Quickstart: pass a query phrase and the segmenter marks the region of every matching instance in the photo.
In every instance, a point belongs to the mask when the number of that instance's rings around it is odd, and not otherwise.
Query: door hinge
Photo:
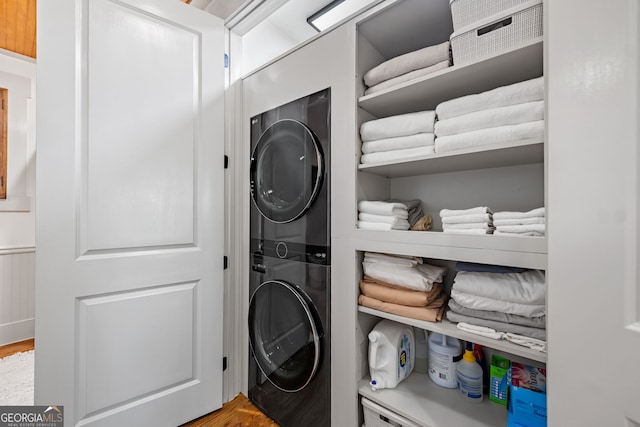
[[[225,271],[228,267],[228,258],[229,257],[225,256],[223,258],[223,268]]]
[[[229,157],[226,155],[224,155],[224,169],[228,169],[229,165]]]
[[[223,357],[223,371],[226,371],[227,369],[227,357],[225,357],[227,356]]]

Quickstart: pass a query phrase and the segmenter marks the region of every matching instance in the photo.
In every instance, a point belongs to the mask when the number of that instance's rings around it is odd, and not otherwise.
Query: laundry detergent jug
[[[412,372],[414,364],[415,341],[412,327],[386,319],[379,322],[369,334],[369,366],[371,379],[370,384],[373,390],[388,388],[394,388]]]

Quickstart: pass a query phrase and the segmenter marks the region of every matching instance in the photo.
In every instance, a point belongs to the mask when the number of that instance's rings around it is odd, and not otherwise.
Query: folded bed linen
[[[384,223],[378,222],[360,221],[359,220],[357,224],[359,229],[374,230],[408,230],[410,226],[409,222],[405,220],[402,220],[403,222],[395,224]]]
[[[455,215],[449,215],[442,217],[442,221],[443,225],[446,224],[472,223],[479,222],[492,222],[492,215],[488,213],[479,213],[475,214]]]
[[[386,61],[366,72],[363,79],[366,86],[371,87],[384,81],[407,73],[416,70],[428,67],[449,59],[450,55],[449,53],[450,47],[449,41],[444,42],[436,45],[430,46],[400,55]]]
[[[456,209],[458,210],[450,209],[442,209],[439,214],[440,214],[441,218],[459,216],[463,215],[484,214],[492,214],[492,210],[487,207],[472,207],[474,208],[462,209]]]
[[[485,229],[494,228],[491,222],[474,222],[472,223],[443,223],[443,230],[467,229]]]
[[[538,317],[546,315],[546,309],[545,305],[522,304],[518,303],[503,301],[460,292],[452,289],[451,296],[457,303],[468,308],[479,310],[492,311],[499,311],[511,314],[530,317]]]
[[[543,224],[545,224],[545,218],[543,215],[542,217],[522,218],[493,219],[494,226],[520,225]]]
[[[480,235],[493,234],[494,230],[493,226],[492,228],[480,229],[476,228],[468,229],[443,229],[443,233],[454,234],[459,234]]]
[[[462,306],[453,299],[449,299],[448,304],[449,310],[466,316],[499,322],[530,327],[531,328],[546,329],[546,316],[532,317],[523,316],[496,311],[478,310]]]
[[[365,279],[361,280],[359,286],[363,295],[385,302],[409,306],[424,307],[432,303],[442,294],[442,286],[436,283],[429,292],[420,291],[387,286],[374,281]]]
[[[433,266],[428,264],[420,264],[413,267],[408,267],[378,262],[362,261],[364,275],[365,275],[377,280],[419,291],[430,291],[434,283],[441,283],[446,271],[444,267]]]
[[[444,303],[445,295],[440,295],[442,300],[439,304],[435,302],[431,304],[437,307],[413,307],[390,303],[371,298],[361,294],[358,298],[358,303],[363,306],[409,318],[433,322],[439,322],[442,318],[447,305]]]
[[[488,109],[466,114],[452,118],[437,121],[434,126],[434,132],[438,137],[458,134],[471,131],[483,129],[543,120],[544,118],[544,101],[535,101],[526,103],[495,108]]]
[[[381,215],[408,215],[408,210],[407,206],[401,203],[395,202],[371,201],[363,200],[358,203],[358,208],[359,212]]]
[[[546,330],[544,329],[535,328],[495,321],[486,319],[476,318],[457,313],[449,309],[446,314],[447,319],[452,322],[459,323],[461,322],[494,329],[495,331],[505,333],[509,332],[524,336],[541,340],[546,340]]]
[[[436,112],[439,119],[443,120],[478,111],[542,100],[544,99],[544,82],[543,77],[536,78],[500,87],[487,91],[475,94],[465,96],[442,102],[436,106]]]
[[[507,302],[534,305],[544,305],[546,300],[546,293],[545,274],[539,270],[530,270],[520,273],[500,273],[478,272],[468,272],[462,271],[457,273],[451,289],[460,292],[471,295]]]
[[[527,211],[523,212],[515,211],[500,211],[494,213],[494,219],[502,220],[503,219],[513,219],[536,218],[545,218],[545,207],[540,207]]]
[[[404,224],[408,222],[406,215],[379,215],[364,213],[359,213],[358,218],[361,221],[371,222],[386,223],[395,225],[399,225]]]
[[[499,340],[504,339],[504,333],[500,332],[488,327],[470,324],[465,322],[460,322],[455,326],[460,330],[488,338]]]
[[[431,110],[425,110],[386,117],[365,122],[360,127],[360,137],[363,142],[372,141],[388,138],[412,135],[422,133],[434,133],[435,111]]]
[[[499,332],[491,328],[487,327],[470,324],[470,323],[461,322],[456,325],[458,329],[477,335],[500,340],[507,340],[513,343],[533,349],[542,352],[546,352],[547,345],[545,341],[516,334]]]
[[[397,150],[427,146],[434,146],[435,142],[435,137],[433,133],[418,133],[418,134],[388,138],[363,142],[361,148],[362,154],[367,154],[379,152],[385,152],[393,150]]]
[[[413,80],[423,76],[428,75],[447,68],[451,65],[448,59],[428,67],[418,69],[401,75],[384,81],[368,88],[364,92],[364,96],[379,92],[405,82]]]
[[[465,149],[482,147],[497,144],[514,142],[532,139],[542,141],[544,136],[544,119],[539,121],[523,123],[514,125],[508,125],[478,130],[452,135],[435,138],[435,152],[439,153]]]
[[[398,160],[410,160],[414,158],[421,157],[434,154],[434,145],[430,146],[424,146],[420,147],[396,150],[364,154],[361,157],[361,164],[368,164],[383,163]]]
[[[513,333],[508,332],[504,335],[504,339],[513,343],[533,349],[542,352],[547,352],[547,345],[546,341],[535,339],[536,338],[527,337]]]
[[[495,230],[493,234],[501,236],[523,236],[540,237],[544,237],[546,233],[542,232],[532,231],[518,233],[501,231]]]
[[[380,262],[400,265],[408,267],[412,267],[419,264],[423,264],[423,259],[419,257],[409,256],[396,255],[392,255],[374,252],[365,252],[364,257],[364,261],[376,262]]]
[[[497,226],[495,230],[506,233],[514,233],[518,234],[530,232],[535,232],[539,233],[544,234],[545,230],[545,224],[524,224],[522,225],[505,225]]]

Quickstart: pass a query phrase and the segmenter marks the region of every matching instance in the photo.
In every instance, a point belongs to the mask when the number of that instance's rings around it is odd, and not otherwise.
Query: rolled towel
[[[522,218],[494,219],[493,222],[495,226],[516,225],[544,224],[546,223],[545,218],[543,215],[542,217]]]
[[[469,229],[494,229],[494,228],[491,222],[477,222],[475,223],[457,223],[451,224],[443,223],[443,230]]]
[[[392,150],[396,150],[428,146],[434,146],[435,141],[435,137],[433,133],[418,133],[418,134],[381,139],[363,142],[361,148],[362,153],[366,154],[380,152],[384,152]]]
[[[493,213],[491,209],[487,207],[473,207],[475,208],[461,209],[456,210],[450,209],[441,209],[440,214],[441,218],[457,216],[465,215],[480,214],[491,214]]]
[[[470,214],[450,216],[446,216],[442,217],[442,221],[443,225],[446,224],[471,223],[478,222],[492,222],[492,215],[488,213],[479,213],[477,214]]]
[[[416,70],[428,67],[449,59],[449,41],[446,41],[441,44],[430,46],[397,56],[384,62],[368,71],[364,76],[364,83],[369,87],[373,86],[387,80],[407,73]]]
[[[439,153],[465,149],[483,147],[495,144],[516,142],[523,140],[537,140],[542,141],[544,137],[544,120],[530,122],[513,125],[509,125],[473,131],[441,137],[435,138],[435,152]]]
[[[412,71],[384,81],[380,83],[365,89],[364,96],[379,92],[405,82],[413,80],[423,76],[428,75],[447,68],[451,65],[448,59],[431,66]]]
[[[478,111],[524,103],[543,100],[544,98],[544,82],[543,77],[536,78],[500,87],[477,94],[465,96],[442,102],[436,106],[436,112],[439,119],[442,120],[451,118]]]
[[[443,231],[444,233],[453,234],[460,234],[481,235],[491,234],[494,232],[494,228],[490,228],[482,229],[475,228],[471,229],[444,229]]]
[[[461,322],[456,324],[457,328],[463,331],[488,338],[497,339],[499,340],[504,338],[504,333],[495,330],[491,328],[470,324],[465,322]]]
[[[397,202],[369,201],[365,200],[358,203],[358,208],[359,212],[363,212],[372,214],[383,215],[398,215],[404,212],[408,213],[408,209],[406,205]]]
[[[412,135],[422,133],[433,133],[435,120],[435,111],[431,110],[422,111],[396,115],[364,122],[360,128],[360,134],[362,142],[373,141],[388,138]]]
[[[544,234],[546,228],[545,224],[528,224],[524,225],[505,225],[496,227],[496,230],[502,233],[520,233],[535,232]]]
[[[508,125],[512,125],[529,122],[544,120],[544,101],[535,101],[532,102],[495,108],[475,112],[452,118],[437,121],[434,126],[434,132],[438,137],[452,135],[477,130]]]
[[[402,224],[407,221],[407,215],[402,214],[394,215],[379,215],[364,213],[359,213],[358,219],[362,221],[375,222],[391,224]]]
[[[530,218],[545,217],[545,207],[541,207],[537,208],[525,212],[511,211],[502,211],[494,213],[494,219],[502,220],[503,219],[511,219]]]
[[[431,229],[432,220],[432,216],[426,215],[418,219],[418,221],[414,224],[412,224],[410,230],[415,231],[426,231],[430,229]]]
[[[509,332],[505,334],[504,339],[516,344],[524,346],[542,352],[547,352],[547,345],[546,341],[536,339]]]
[[[399,160],[409,160],[434,154],[434,146],[424,146],[420,147],[396,150],[364,154],[361,157],[361,164],[367,164],[384,163]]]
[[[363,221],[358,221],[358,229],[375,230],[409,230],[410,226],[409,222],[405,220],[403,223],[393,224],[375,222]]]

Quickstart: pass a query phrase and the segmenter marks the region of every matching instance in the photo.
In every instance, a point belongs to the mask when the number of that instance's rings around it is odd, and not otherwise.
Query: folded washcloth
[[[444,303],[445,298],[444,294],[441,294],[440,298],[426,307],[412,307],[399,304],[395,304],[381,301],[361,294],[358,298],[358,303],[363,306],[409,318],[433,322],[441,321],[446,307]]]
[[[493,227],[490,228],[482,229],[475,228],[469,229],[443,229],[444,234],[445,233],[454,234],[465,234],[480,235],[491,234],[495,231]]]
[[[473,207],[475,208],[461,209],[457,210],[447,209],[441,209],[440,214],[441,218],[457,216],[477,214],[491,214],[493,213],[491,209],[487,207]]]
[[[442,102],[436,106],[436,112],[439,119],[443,120],[478,111],[524,103],[543,100],[544,98],[544,82],[543,77],[536,78],[497,88],[477,94],[465,96]]]
[[[465,307],[457,303],[453,298],[448,301],[449,310],[457,313],[472,317],[477,318],[518,325],[541,329],[546,329],[546,316],[534,317],[528,317],[496,311],[478,310]]]
[[[413,267],[406,267],[398,265],[383,263],[363,261],[363,270],[365,275],[377,280],[383,281],[391,284],[421,291],[430,291],[434,283],[441,283],[447,268],[434,266],[427,264],[419,264]]]
[[[363,295],[382,301],[409,306],[424,307],[435,301],[438,296],[442,293],[442,286],[439,284],[434,284],[430,292],[426,292],[387,286],[379,283],[370,279],[365,279],[360,281],[360,288]]]
[[[475,214],[471,214],[457,215],[453,216],[449,215],[442,217],[442,221],[443,225],[446,224],[472,223],[479,222],[492,222],[492,215],[488,213],[479,213]]]
[[[393,224],[397,225],[400,224],[404,224],[407,220],[407,214],[389,215],[379,215],[364,213],[359,213],[358,218],[360,221],[377,222],[382,223]]]
[[[493,225],[489,222],[476,222],[474,223],[456,223],[452,224],[448,223],[443,223],[443,230],[449,230],[472,229],[494,229]]]
[[[451,65],[448,59],[431,66],[412,71],[384,81],[376,85],[370,87],[365,90],[364,96],[379,92],[405,82],[413,80],[423,76],[428,75],[447,68]]]
[[[394,199],[390,199],[386,202],[396,202],[401,203],[407,206],[408,210],[408,221],[412,227],[423,217],[423,213],[421,200],[417,199],[408,200]]]
[[[545,218],[543,215],[542,217],[522,218],[518,218],[496,219],[494,218],[493,222],[496,227],[500,226],[515,225],[520,225],[541,224],[545,224]]]
[[[457,303],[468,308],[479,310],[494,311],[500,311],[506,313],[529,317],[538,317],[546,315],[546,306],[543,304],[524,304],[506,301],[498,300],[460,292],[452,288],[451,296]]]
[[[430,46],[401,55],[395,57],[380,64],[369,71],[364,76],[364,83],[369,87],[373,86],[387,80],[412,71],[428,67],[449,59],[449,41],[446,41],[441,44]]]
[[[368,121],[363,123],[360,128],[360,134],[362,142],[373,141],[388,138],[412,135],[422,133],[433,133],[435,120],[435,111],[431,110],[422,111],[396,115]]]
[[[469,324],[470,323],[461,322],[457,324],[457,328],[466,332],[485,337],[487,338],[498,339],[498,340],[503,339],[504,333],[495,330],[491,328]]]
[[[510,143],[525,140],[537,140],[542,141],[544,137],[544,120],[530,122],[513,125],[508,125],[484,129],[435,138],[435,152],[439,153],[465,149],[482,147],[502,143]]]
[[[483,110],[447,119],[436,121],[434,128],[434,132],[438,137],[452,135],[477,130],[536,121],[544,120],[544,100]]]
[[[494,213],[494,219],[502,220],[503,219],[513,219],[530,218],[545,217],[545,207],[536,208],[525,212],[509,211],[502,211]]]
[[[366,154],[378,152],[384,152],[392,150],[396,150],[428,146],[433,146],[435,142],[435,138],[433,133],[418,133],[418,134],[381,139],[363,142],[361,147],[362,153]]]
[[[361,164],[367,164],[384,163],[399,160],[410,160],[434,154],[434,146],[425,146],[421,147],[411,148],[406,149],[387,151],[374,153],[364,154],[361,157]]]
[[[547,345],[546,341],[524,336],[509,332],[505,334],[504,339],[516,344],[530,348],[542,352],[547,352]]]
[[[525,224],[523,225],[507,225],[497,226],[495,230],[505,233],[525,233],[530,232],[545,233],[545,224]]]
[[[423,259],[419,257],[409,256],[396,255],[392,255],[374,252],[365,252],[364,257],[364,261],[377,262],[383,262],[410,267],[415,266],[419,264],[423,264]]]
[[[521,273],[501,273],[479,272],[468,272],[462,271],[457,273],[451,289],[463,293],[491,299],[522,304],[539,305],[544,305],[546,300],[546,296],[545,273],[539,270],[528,270]]]
[[[501,236],[525,236],[540,237],[544,237],[545,233],[543,233],[535,231],[531,231],[519,233],[507,232],[495,230],[493,234]]]
[[[410,227],[409,221],[403,220],[404,222],[393,224],[377,222],[362,221],[358,221],[358,229],[375,230],[408,230]]]
[[[390,203],[381,201],[369,201],[365,200],[358,203],[358,208],[359,212],[361,212],[379,215],[401,215],[405,212],[409,212],[407,206],[401,203],[395,202]]]

